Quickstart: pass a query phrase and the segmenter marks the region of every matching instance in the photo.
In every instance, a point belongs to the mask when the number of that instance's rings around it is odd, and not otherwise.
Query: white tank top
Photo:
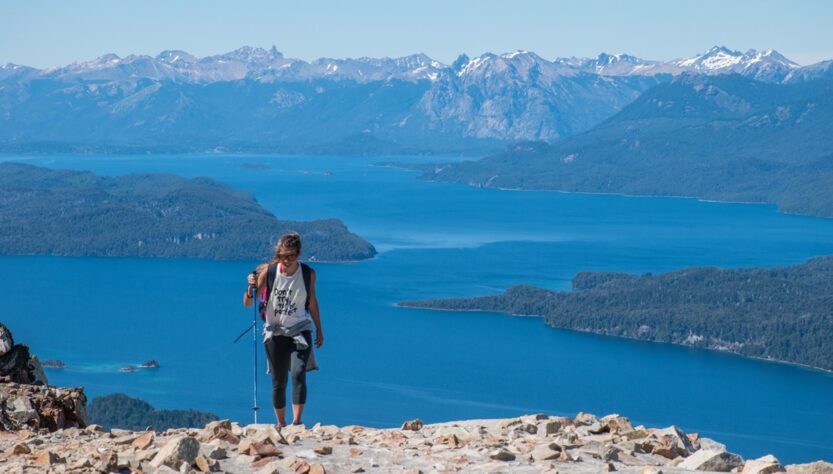
[[[268,325],[277,325],[287,328],[311,318],[305,307],[307,294],[303,279],[300,263],[297,269],[290,277],[281,273],[282,266],[278,266],[271,294],[268,300],[266,311],[266,321]]]

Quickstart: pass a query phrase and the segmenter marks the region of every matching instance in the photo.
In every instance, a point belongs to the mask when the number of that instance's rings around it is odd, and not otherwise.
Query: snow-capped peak
[[[782,81],[790,71],[800,67],[776,51],[770,49],[762,52],[751,49],[743,53],[729,49],[723,46],[715,46],[705,53],[686,59],[673,61],[673,63],[685,70],[705,74],[725,74],[738,73],[759,80],[774,82]]]
[[[397,58],[394,59],[394,62],[397,66],[412,69],[425,67],[437,69],[443,68],[446,66],[423,53],[419,53],[411,55]]]
[[[505,59],[513,59],[519,56],[531,54],[527,51],[523,50],[515,50],[517,51],[502,54],[501,57]]]
[[[468,61],[464,64],[462,64],[457,73],[458,76],[461,76],[473,73],[475,71],[484,67],[488,62],[497,57],[491,53],[485,53],[478,57],[468,59],[467,57]]]
[[[278,51],[275,46],[268,50],[258,47],[244,46],[228,53],[221,55],[223,57],[235,60],[247,62],[253,62],[283,59],[283,54]]]
[[[633,64],[640,64],[646,61],[639,58],[626,54],[618,54],[612,55],[602,52],[604,53],[600,53],[596,59],[597,66],[604,66],[622,62],[625,62]]]
[[[748,60],[748,63],[769,62],[776,63],[788,68],[793,69],[800,67],[798,64],[790,60],[775,50],[770,49],[765,51],[759,52],[752,50],[748,51],[745,56]]]
[[[191,63],[195,62],[197,58],[184,51],[178,50],[165,50],[158,54],[155,59],[169,64],[173,64],[178,62]]]
[[[681,67],[705,73],[729,69],[740,63],[744,56],[741,52],[728,49],[724,46],[714,46],[708,52],[685,59],[673,62]]]

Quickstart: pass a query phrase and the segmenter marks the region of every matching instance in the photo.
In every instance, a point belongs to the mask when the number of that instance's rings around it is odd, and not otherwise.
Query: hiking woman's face
[[[299,255],[297,253],[290,251],[281,249],[277,255],[278,261],[282,264],[285,271],[291,273],[296,269]]]

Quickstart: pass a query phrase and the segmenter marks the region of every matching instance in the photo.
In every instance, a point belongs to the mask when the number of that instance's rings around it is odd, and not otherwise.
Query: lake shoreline
[[[817,215],[783,211],[776,203],[764,201],[739,201],[712,199],[697,196],[679,195],[655,195],[606,192],[576,191],[569,191],[557,189],[535,189],[511,187],[495,187],[478,185],[472,182],[454,181],[446,181],[427,178],[420,176],[418,179],[425,182],[436,183],[450,183],[464,185],[477,189],[491,189],[500,191],[515,192],[536,192],[555,193],[568,195],[615,196],[629,198],[649,198],[693,200],[705,203],[732,204],[763,206],[772,206],[778,213],[791,216],[815,218],[828,220],[833,219],[833,216]],[[379,167],[385,167],[396,168],[416,172],[424,172],[417,168],[402,166],[401,167],[394,164],[384,164]]]
[[[544,321],[544,325],[551,329],[560,330],[605,337],[636,341],[653,344],[669,345],[725,354],[729,354],[738,357],[766,362],[782,364],[808,369],[826,374],[833,375],[833,370],[823,368],[800,363],[787,361],[783,360],[744,355],[730,350],[695,346],[694,345],[671,342],[654,341],[625,336],[619,336],[586,330],[558,327],[552,326]],[[414,305],[406,305],[399,303],[395,303],[394,307],[405,309],[426,310],[439,312],[460,313],[489,313],[502,315],[517,318],[545,318],[541,315],[518,314],[499,311],[478,309],[453,309]]]

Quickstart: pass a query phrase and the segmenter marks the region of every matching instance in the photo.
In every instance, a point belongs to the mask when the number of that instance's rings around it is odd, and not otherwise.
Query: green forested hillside
[[[305,257],[320,260],[354,260],[372,257],[376,252],[372,245],[349,231],[336,219],[305,222],[281,221],[258,204],[251,195],[207,178],[187,179],[179,176],[160,174],[136,174],[118,177],[101,177],[88,172],[49,169],[8,162],[0,164],[0,254],[36,254],[78,256],[180,257],[219,259],[265,259],[271,255],[274,240],[283,233],[295,230],[302,235]]]
[[[209,422],[219,420],[215,414],[193,410],[157,410],[145,401],[129,397],[124,394],[117,393],[106,396],[94,398],[88,408],[88,422],[100,425],[107,430],[114,428],[133,430],[144,430],[148,428],[158,431],[163,431],[170,428],[195,427],[202,427]]]
[[[497,311],[515,314],[543,316],[547,324],[554,327],[650,341],[672,343],[733,352],[744,355],[791,362],[833,370],[833,256],[814,258],[804,264],[789,267],[736,269],[694,268],[657,275],[634,275],[611,273],[578,273],[573,280],[573,292],[557,292],[526,286],[513,287],[498,296],[413,302],[406,302],[402,305],[440,309]]]

